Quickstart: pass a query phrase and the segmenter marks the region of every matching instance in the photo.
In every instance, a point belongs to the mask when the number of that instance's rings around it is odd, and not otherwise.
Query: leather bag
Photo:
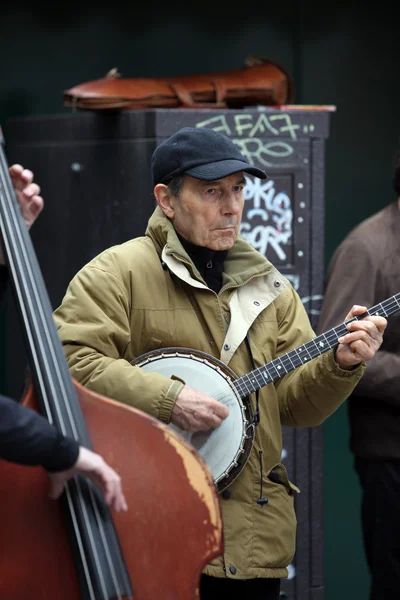
[[[251,56],[246,59],[244,66],[237,70],[216,73],[196,74],[163,78],[125,78],[120,76],[116,69],[112,70],[103,78],[83,83],[64,91],[64,105],[80,109],[120,109],[167,108],[241,108],[247,106],[292,104],[294,100],[294,86],[291,77],[281,66],[265,58]]]

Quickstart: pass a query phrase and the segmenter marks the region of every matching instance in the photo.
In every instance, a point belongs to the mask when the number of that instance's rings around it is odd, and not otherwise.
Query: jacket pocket
[[[290,481],[288,475],[286,467],[282,463],[278,463],[267,473],[267,477],[272,481],[279,483],[285,486],[289,493],[293,492],[300,493],[300,489]]]
[[[295,552],[297,521],[294,508],[294,495],[300,491],[289,479],[286,468],[280,463],[263,476],[263,498],[267,498],[267,502],[260,504],[255,508],[254,539],[254,566],[264,568],[286,568],[292,560]],[[259,484],[255,489],[259,489]]]

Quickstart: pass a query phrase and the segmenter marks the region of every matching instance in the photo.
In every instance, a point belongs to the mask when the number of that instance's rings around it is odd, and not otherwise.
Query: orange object
[[[82,109],[117,109],[170,108],[239,108],[252,105],[272,105],[291,104],[294,100],[294,87],[292,79],[283,67],[264,58],[248,57],[243,67],[237,70],[217,73],[198,74],[160,78],[122,78],[114,68],[103,78],[79,84],[64,92],[64,105]]]

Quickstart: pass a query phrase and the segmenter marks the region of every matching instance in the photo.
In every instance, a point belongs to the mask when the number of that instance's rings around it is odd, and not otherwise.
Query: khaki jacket
[[[176,397],[182,388],[182,383],[131,365],[130,361],[151,350],[171,346],[189,347],[211,354],[224,362],[239,376],[252,371],[252,364],[244,338],[249,330],[253,356],[257,367],[315,337],[301,301],[289,282],[259,253],[240,237],[228,254],[224,265],[223,286],[218,295],[208,288],[181,245],[171,224],[158,207],[150,219],[145,236],[108,249],[90,262],[72,279],[61,306],[55,311],[55,319],[73,377],[93,390],[144,411],[164,422],[169,422]],[[347,398],[363,374],[364,365],[352,371],[341,370],[334,361],[333,352],[329,351],[259,390],[261,422],[257,427],[252,451],[244,468],[229,488],[231,495],[228,499],[221,498],[224,526],[224,554],[211,562],[204,571],[209,575],[234,578],[285,577],[295,549],[296,520],[294,510],[294,489],[281,462],[282,444],[281,426],[307,427],[320,424]],[[261,507],[256,501],[260,491],[260,451],[263,463],[263,495],[268,497],[269,503]],[[279,483],[267,478],[272,469],[279,474]]]

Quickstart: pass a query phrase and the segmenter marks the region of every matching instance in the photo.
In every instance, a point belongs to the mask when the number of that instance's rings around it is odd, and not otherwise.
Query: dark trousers
[[[394,598],[399,598],[400,592],[400,461],[369,459],[356,457],[355,468],[358,474],[362,490],[362,503],[361,516],[365,551],[371,578],[370,600],[388,600]]]
[[[262,579],[238,580],[227,578],[219,578],[202,575],[200,582],[200,600],[227,600],[237,598],[244,600],[279,600],[280,586],[280,579]]]

